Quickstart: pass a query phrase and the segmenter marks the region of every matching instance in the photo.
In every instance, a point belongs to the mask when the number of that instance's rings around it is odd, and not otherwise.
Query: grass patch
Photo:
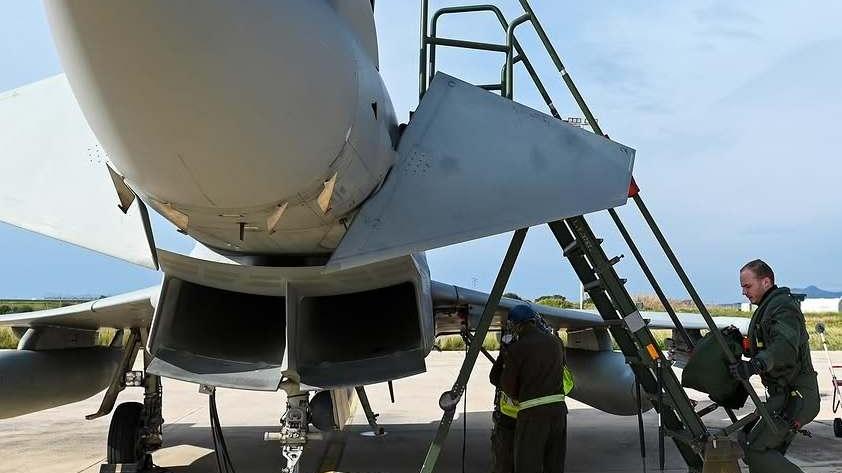
[[[17,347],[18,340],[15,336],[10,327],[0,327],[0,349],[13,349]]]
[[[815,329],[817,323],[824,323],[826,328],[825,336],[827,340],[828,349],[836,351],[842,350],[842,314],[838,313],[809,313],[805,315],[806,328],[810,338],[810,346],[811,350],[822,350],[821,339]],[[664,348],[664,339],[672,337],[671,330],[652,330],[653,335],[662,349]],[[749,318],[750,314],[743,312],[731,310],[717,312],[711,311],[712,315],[717,316],[728,316]]]
[[[73,305],[81,303],[86,301],[78,300],[63,301],[55,300],[12,300],[0,299],[0,316],[7,314],[22,313],[51,309]],[[0,327],[0,349],[12,349],[16,348],[19,340],[10,327]],[[98,336],[98,344],[103,345],[107,345],[113,336],[115,330],[109,329],[100,329]]]
[[[438,338],[436,343],[442,351],[465,351],[465,344],[460,335],[449,335],[447,336],[442,336]],[[500,345],[497,339],[497,332],[494,333],[488,333],[485,338],[483,345],[483,348],[489,351],[499,351]]]
[[[0,349],[14,349],[17,347],[19,340],[10,327],[0,327]],[[97,345],[102,346],[106,346],[110,344],[116,332],[116,329],[106,328],[102,328],[97,331]],[[128,335],[128,331],[124,335],[124,343],[126,338]]]
[[[67,301],[45,300],[6,300],[0,299],[0,315],[10,313],[22,313],[68,306],[80,303],[85,301]]]
[[[842,350],[842,314],[832,312],[828,313],[811,313],[805,314],[806,327],[810,338],[810,350],[822,350],[821,339],[815,330],[816,324],[820,322],[826,325],[826,336],[829,350]],[[721,316],[751,318],[751,312],[744,312],[732,306],[707,305],[707,310],[714,316]],[[664,311],[663,304],[653,295],[636,295],[632,297],[635,302],[642,310],[653,311]],[[669,299],[670,304],[677,313],[688,312],[698,313],[696,306],[690,300]],[[665,339],[672,337],[671,330],[653,330],[653,335],[663,349]]]
[[[842,350],[842,314],[838,313],[819,313],[813,314],[805,314],[807,329],[810,335],[810,346],[812,350],[822,350],[821,339],[815,330],[816,324],[820,322],[825,324],[826,328],[825,336],[828,343],[828,349],[833,350]]]

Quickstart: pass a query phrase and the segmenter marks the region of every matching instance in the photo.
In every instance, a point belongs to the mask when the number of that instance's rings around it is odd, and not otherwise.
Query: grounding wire
[[[211,430],[217,462],[218,470],[221,473],[236,473],[232,463],[224,437],[219,419],[215,395],[215,391],[209,395],[209,405]]]
[[[223,465],[222,461],[220,457],[220,452],[216,435],[213,412],[213,408],[215,400],[213,392],[209,396],[209,406],[210,428],[212,436],[214,451],[215,456],[217,464],[218,472],[223,473]]]
[[[467,382],[463,392],[463,414],[463,427],[462,444],[461,467],[461,472],[466,473],[466,455],[467,433]],[[467,359],[469,345],[465,342],[465,355]]]

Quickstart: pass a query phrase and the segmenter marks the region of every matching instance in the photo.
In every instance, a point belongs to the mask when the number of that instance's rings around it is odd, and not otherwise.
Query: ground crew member
[[[491,437],[492,457],[491,473],[514,473],[514,439],[518,409],[517,405],[502,391],[500,381],[509,346],[513,341],[512,333],[505,333],[501,338],[501,344],[499,353],[491,369],[488,380],[497,388],[495,394],[495,407],[492,415],[493,425]]]
[[[746,350],[747,361],[739,361],[729,367],[735,377],[746,379],[758,373],[768,392],[767,407],[778,426],[778,432],[774,434],[763,419],[747,427],[744,441],[745,461],[752,473],[803,472],[784,456],[796,433],[817,416],[820,406],[817,376],[812,364],[805,320],[798,303],[791,295],[788,288],[776,286],[772,269],[763,261],[755,260],[746,264],[740,271],[740,282],[743,293],[751,303],[758,306],[752,316],[747,337]]]
[[[510,310],[508,319],[512,324],[517,341],[509,347],[504,359],[500,383],[503,391],[517,406],[517,419],[514,436],[514,473],[550,473],[563,472],[566,449],[566,421],[567,409],[565,403],[565,361],[564,346],[558,337],[537,327],[540,318],[528,305],[518,305]]]

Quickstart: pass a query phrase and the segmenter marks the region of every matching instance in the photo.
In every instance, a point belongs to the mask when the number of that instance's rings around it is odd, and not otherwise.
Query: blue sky
[[[727,302],[741,300],[736,273],[742,263],[757,256],[771,263],[781,284],[796,286],[815,284],[826,289],[841,290],[842,212],[839,185],[842,175],[842,134],[836,129],[842,107],[842,90],[839,86],[842,4],[832,1],[810,2],[809,7],[789,2],[568,2],[533,0],[532,4],[570,72],[607,134],[637,150],[635,174],[647,203],[702,294],[708,301]],[[0,274],[0,297],[36,297],[53,295],[112,294],[157,283],[160,274],[0,224],[3,270]],[[0,91],[33,82],[61,71],[39,1],[8,2],[0,19]],[[410,1],[379,1],[376,14],[380,39],[381,69],[399,116],[404,120],[417,103],[418,4]],[[531,230],[508,289],[529,297],[555,292],[577,298],[578,284],[546,229],[538,228]],[[509,238],[505,234],[428,253],[434,279],[482,289],[490,288]],[[442,71],[477,83],[496,80],[502,58],[491,53],[441,52],[439,62]],[[620,210],[670,296],[686,297],[631,205]],[[531,30],[523,28],[519,36],[565,117],[579,115]],[[633,293],[651,292],[605,213],[590,218],[610,253],[628,255],[618,266]],[[441,34],[465,39],[499,41],[503,35],[492,16],[442,19]],[[185,251],[190,245],[159,220],[155,228],[161,246]],[[542,110],[540,101],[521,72],[516,74],[515,99]],[[500,2],[509,17],[519,14],[515,0]],[[432,1],[433,8],[454,2]]]

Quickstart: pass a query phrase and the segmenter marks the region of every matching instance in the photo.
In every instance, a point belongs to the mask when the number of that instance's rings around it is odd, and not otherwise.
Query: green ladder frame
[[[635,374],[641,387],[662,419],[664,434],[672,438],[691,471],[702,471],[706,445],[715,444],[713,440],[726,438],[759,419],[766,422],[774,432],[778,428],[762,401],[747,379],[743,382],[757,410],[739,420],[727,409],[732,424],[723,429],[708,428],[700,418],[715,409],[715,404],[697,412],[672,369],[670,361],[662,352],[613,266],[621,257],[608,258],[601,246],[602,240],[596,237],[583,215],[548,223],[550,229],[590,297]],[[436,48],[440,46],[506,53],[500,83],[477,85],[489,91],[498,91],[505,97],[513,99],[514,64],[522,63],[552,115],[558,119],[562,119],[549,94],[516,37],[516,29],[527,22],[531,24],[593,132],[607,138],[572,79],[527,0],[518,0],[525,12],[509,23],[498,7],[489,4],[442,7],[429,18],[429,0],[421,0],[421,39],[419,59],[419,100],[423,96],[436,71]],[[497,307],[523,243],[528,229],[524,228],[515,231],[465,357],[462,368],[451,390],[442,394],[438,403],[445,412],[421,468],[422,473],[434,471],[458,404],[462,396]],[[437,32],[438,19],[446,15],[489,12],[496,16],[506,34],[506,44],[485,43],[438,37]],[[632,180],[629,196],[634,202],[730,363],[737,361],[690,280],[642,199],[636,183]],[[609,208],[608,213],[675,326],[675,331],[691,349],[694,344],[616,211]]]

